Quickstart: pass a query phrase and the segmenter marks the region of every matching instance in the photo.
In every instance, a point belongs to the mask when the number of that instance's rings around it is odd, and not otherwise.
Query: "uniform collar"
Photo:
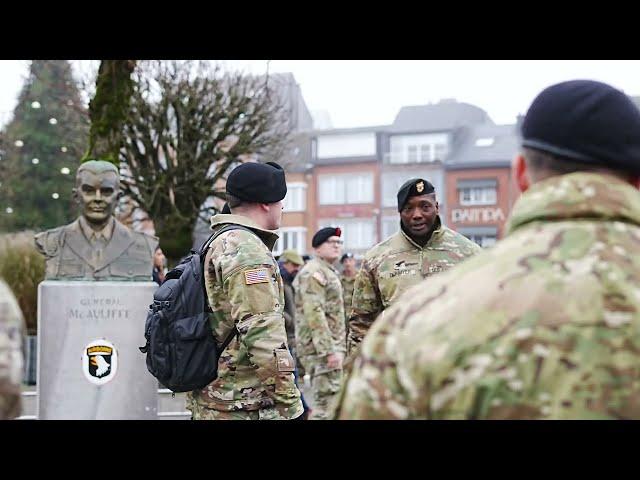
[[[247,217],[241,215],[227,214],[218,214],[211,217],[211,228],[213,229],[224,224],[237,224],[248,228],[255,232],[271,251],[279,237],[276,231],[263,229],[257,225],[254,221]]]
[[[82,232],[86,239],[91,243],[101,238],[107,243],[110,241],[113,234],[115,219],[114,217],[110,217],[110,219],[107,223],[104,228],[98,231],[94,230],[89,224],[85,218],[82,214],[79,218],[79,224]]]
[[[640,191],[616,176],[598,173],[578,172],[552,177],[535,184],[520,197],[514,206],[506,229],[510,233],[534,221],[559,221],[571,219],[590,219],[615,220],[640,225]]]
[[[332,264],[323,259],[323,258],[316,256],[315,259],[323,265],[329,268],[337,274],[339,273],[335,266]]]
[[[444,233],[442,223],[439,215],[437,215],[434,224],[435,228],[428,242],[423,247],[418,244],[405,232],[401,221],[400,224],[400,232],[403,237],[412,245],[421,250],[430,247],[434,242],[438,242]]]

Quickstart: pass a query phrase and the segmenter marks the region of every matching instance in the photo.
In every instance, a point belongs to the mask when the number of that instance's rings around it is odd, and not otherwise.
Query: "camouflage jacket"
[[[355,276],[351,277],[348,277],[343,274],[340,277],[343,290],[344,307],[345,317],[345,322],[348,321],[348,316],[351,311],[352,300],[355,282]]]
[[[535,418],[556,419],[640,418],[640,192],[614,176],[590,173],[575,173],[547,179],[533,185],[516,203],[509,222],[509,236],[490,249],[432,280],[409,290],[369,331],[343,396],[340,418],[519,419]]]
[[[335,268],[325,261],[319,258],[313,258],[298,273],[293,283],[295,294],[296,308],[295,325],[297,356],[325,357],[330,354],[339,352],[344,353],[346,349],[345,340],[346,336],[345,331],[343,296],[339,275]]]
[[[284,309],[283,313],[285,320],[285,326],[288,343],[291,352],[295,347],[295,300],[293,286],[284,282],[283,286],[284,304]]]
[[[288,348],[283,314],[284,302],[283,285],[278,265],[270,252],[278,237],[274,232],[261,229],[245,216],[219,214],[212,217],[212,227],[214,231],[228,224],[242,225],[252,230],[256,234],[243,230],[232,230],[223,233],[213,241],[206,256],[205,283],[210,305],[213,311],[211,324],[216,340],[221,344],[233,329],[237,329],[237,335],[222,353],[219,360],[218,378],[202,390],[193,392],[194,399],[197,404],[211,409],[224,411],[241,410],[259,410],[260,419],[290,419],[299,416],[303,411],[299,391],[294,382],[293,374],[295,365]]]
[[[11,290],[4,281],[0,280],[0,420],[14,418],[20,415],[21,407],[21,387],[23,371],[23,357],[22,344],[24,327],[22,313]]]
[[[421,280],[449,268],[481,250],[479,246],[462,235],[442,225],[439,216],[436,220],[436,228],[427,244],[422,248],[406,235],[402,230],[375,246],[367,252],[356,277],[351,312],[349,316],[348,327],[349,349],[350,353],[360,343],[378,314],[395,302],[401,294]]]

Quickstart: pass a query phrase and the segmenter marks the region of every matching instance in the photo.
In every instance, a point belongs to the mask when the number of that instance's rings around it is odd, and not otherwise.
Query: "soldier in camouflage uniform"
[[[352,253],[345,253],[341,258],[340,262],[342,266],[342,273],[340,277],[343,290],[344,307],[345,315],[345,329],[348,329],[348,316],[351,310],[352,301],[356,275],[357,274],[356,265],[356,261]]]
[[[409,290],[373,327],[366,338],[345,389],[339,418],[349,419],[640,419],[640,191],[640,113],[625,94],[605,84],[591,81],[571,81],[548,87],[534,100],[522,124],[523,152],[514,159],[514,174],[521,191],[525,192],[515,205],[509,219],[508,236],[492,248],[432,280]]]
[[[341,250],[340,229],[327,227],[320,230],[314,235],[312,242],[315,252],[315,258],[311,260],[300,270],[293,283],[296,301],[295,333],[298,356],[306,371],[311,377],[314,401],[311,419],[328,419],[332,413],[336,396],[342,383],[342,365],[346,348],[343,297],[339,274],[332,264],[340,257]]]
[[[0,420],[11,419],[20,415],[21,407],[21,387],[23,371],[23,354],[22,347],[24,323],[21,311],[12,292],[4,281],[0,280]]]
[[[285,250],[279,258],[278,263],[281,276],[283,280],[285,301],[284,314],[289,349],[295,359],[295,298],[292,283],[297,273],[304,264],[304,261],[299,253],[294,250]]]
[[[213,311],[211,324],[216,340],[221,344],[235,328],[237,334],[219,357],[218,378],[202,390],[192,392],[188,399],[188,407],[192,410],[194,419],[295,419],[303,413],[300,393],[294,382],[295,363],[288,349],[283,313],[284,303],[283,283],[278,266],[271,252],[278,237],[274,231],[280,226],[283,199],[286,193],[286,184],[283,170],[277,164],[270,162],[266,164],[254,163],[242,164],[230,173],[227,183],[227,200],[232,213],[215,215],[211,220],[213,232],[232,224],[245,228],[223,232],[211,244],[205,258],[205,282],[209,303]]]
[[[366,254],[356,278],[348,327],[348,349],[351,359],[357,352],[357,348],[376,317],[397,300],[402,293],[421,280],[448,269],[481,250],[479,246],[465,237],[442,225],[438,212],[438,203],[433,185],[425,179],[416,178],[408,181],[398,191],[398,208],[401,220],[401,228],[399,232],[370,249]]]

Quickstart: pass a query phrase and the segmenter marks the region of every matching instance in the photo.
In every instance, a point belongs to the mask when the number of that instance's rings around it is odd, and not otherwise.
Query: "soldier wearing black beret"
[[[400,216],[400,231],[372,248],[366,253],[355,281],[351,310],[348,314],[348,338],[350,358],[377,316],[397,300],[398,296],[421,280],[439,272],[446,270],[481,250],[477,245],[463,236],[443,225],[439,216],[439,209],[434,186],[425,178],[413,178],[404,183],[397,193],[398,209]]]
[[[525,149],[538,150],[554,157],[554,166],[565,171],[583,170],[601,167],[640,175],[640,139],[637,135],[640,125],[640,117],[637,106],[623,92],[603,83],[585,80],[577,80],[560,83],[545,89],[530,106],[521,127],[522,145]],[[573,163],[570,168],[562,165],[563,162]],[[575,164],[579,164],[581,168],[574,168]]]
[[[212,327],[217,343],[221,345],[226,338],[233,338],[221,356],[218,378],[202,390],[192,392],[189,405],[195,419],[295,419],[303,414],[301,395],[294,381],[295,362],[288,348],[284,314],[284,291],[280,270],[271,252],[278,238],[276,231],[280,226],[284,199],[287,189],[284,171],[277,163],[243,163],[230,173],[226,185],[227,203],[222,213],[211,217],[211,228],[217,236],[212,241],[205,257],[205,283],[209,304],[216,315],[212,317]],[[232,410],[228,398],[234,399]]]
[[[311,377],[314,399],[314,406],[311,419],[328,419],[331,415],[330,407],[339,390],[342,379],[342,365],[346,349],[346,340],[343,293],[339,273],[334,265],[340,257],[342,249],[341,229],[337,227],[325,227],[316,232],[312,239],[315,256],[300,270],[293,283],[296,304],[295,327],[297,354],[305,370]]]
[[[640,419],[640,369],[640,256],[640,112],[626,94],[610,85],[590,80],[577,80],[551,85],[535,97],[522,123],[522,150],[515,155],[512,173],[521,192],[510,213],[505,236],[497,244],[432,282],[424,281],[398,299],[364,341],[362,352],[344,389],[340,419],[475,419],[577,420],[582,419]]]
[[[314,249],[317,248],[331,237],[335,236],[336,237],[341,237],[341,229],[338,227],[326,227],[317,231],[314,235],[312,239],[312,246]]]
[[[226,186],[226,194],[242,202],[257,203],[274,203],[284,199],[287,193],[287,189],[284,171],[281,166],[274,162],[260,163],[251,162],[242,164],[234,169],[229,175]],[[238,204],[237,200],[228,202],[231,209]]]

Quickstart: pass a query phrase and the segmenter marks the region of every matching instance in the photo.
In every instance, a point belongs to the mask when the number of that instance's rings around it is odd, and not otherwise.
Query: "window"
[[[330,158],[353,157],[376,156],[376,136],[374,132],[359,133],[336,135],[322,135],[317,137],[317,158]]]
[[[474,188],[462,188],[459,190],[460,194],[460,204],[465,206],[482,205],[492,205],[496,204],[497,198],[496,187],[476,187]]]
[[[492,137],[489,137],[485,138],[478,138],[475,142],[475,146],[482,147],[488,147],[493,145],[495,141],[496,140]]]
[[[344,181],[341,177],[329,175],[321,175],[319,178],[319,202],[321,205],[334,204],[345,204],[345,192]]]
[[[353,250],[364,250],[368,249],[377,243],[375,228],[375,220],[366,218],[340,218],[336,219],[323,219],[319,220],[319,229],[330,226],[335,227],[340,227],[343,231],[342,236],[345,242],[343,248],[345,252]]]
[[[433,151],[433,155],[432,157],[435,162],[435,160],[444,161],[445,158],[448,152],[448,147],[444,144],[434,144],[432,145]]]
[[[496,242],[496,235],[467,235],[467,239],[468,238],[483,248],[487,248],[493,246]]]
[[[430,145],[423,145],[425,144],[421,145],[421,152],[420,161],[422,162],[426,162],[430,161],[431,151]]]
[[[291,249],[295,250],[302,255],[305,253],[306,247],[306,228],[302,227],[283,227],[278,232],[280,237],[276,243],[273,250],[274,255],[280,255],[284,250]]]
[[[373,203],[373,173],[352,173],[350,174],[320,175],[319,180],[319,203],[323,205],[352,204]]]
[[[408,162],[410,163],[414,163],[418,161],[417,151],[418,147],[415,145],[411,145],[407,147],[408,158]]]
[[[443,161],[448,153],[448,135],[440,133],[438,134],[402,135],[395,135],[390,138],[390,153],[388,156],[389,163],[422,163],[433,162],[437,160]]]
[[[387,217],[382,217],[382,241],[388,238],[399,231],[400,227],[400,220],[399,216],[391,216]]]
[[[291,212],[306,211],[306,191],[307,185],[304,183],[289,183],[287,186],[287,193],[284,202],[284,212]]]
[[[484,248],[491,247],[496,243],[497,237],[497,227],[478,226],[480,227],[467,227],[459,228],[458,232],[479,245]]]

